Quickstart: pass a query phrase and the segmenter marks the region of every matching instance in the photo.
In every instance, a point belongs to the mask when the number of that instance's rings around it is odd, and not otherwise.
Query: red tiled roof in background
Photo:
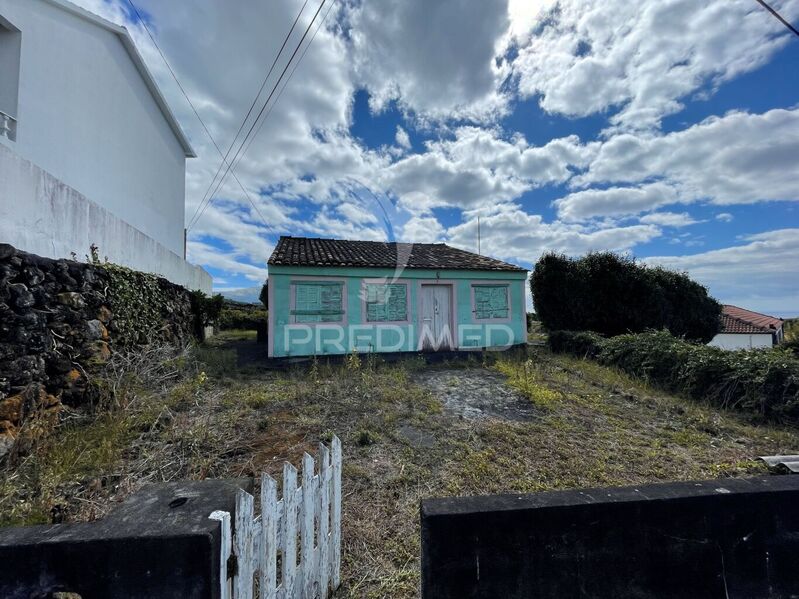
[[[773,333],[781,327],[783,323],[781,319],[744,309],[736,306],[728,305],[724,305],[722,312],[722,324],[721,333],[731,333],[752,334]]]
[[[374,267],[395,268],[399,265],[408,268],[507,271],[527,272],[521,267],[488,257],[472,253],[443,244],[405,243],[343,240],[281,236],[268,262],[269,265],[361,267]]]

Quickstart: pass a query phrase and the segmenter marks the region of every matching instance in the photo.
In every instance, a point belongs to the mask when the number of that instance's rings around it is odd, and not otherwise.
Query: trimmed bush
[[[747,351],[730,351],[677,339],[665,331],[621,335],[608,339],[590,334],[559,331],[550,334],[550,347],[553,351],[572,354],[581,357],[592,356],[602,364],[612,366],[661,388],[721,407],[747,411],[770,420],[799,421],[799,361],[788,351],[779,348]]]
[[[577,260],[551,253],[545,255],[536,263],[530,282],[535,309],[545,328],[551,330],[592,331],[607,336],[639,332],[651,329],[666,329],[676,336],[706,342],[713,338],[720,328],[721,305],[707,294],[707,289],[692,280],[685,274],[638,264],[633,259],[608,252],[590,254]]]

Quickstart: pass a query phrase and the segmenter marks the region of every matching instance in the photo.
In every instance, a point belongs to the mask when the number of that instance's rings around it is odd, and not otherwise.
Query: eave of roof
[[[66,0],[42,0],[48,3],[118,35],[143,80],[182,148],[187,158],[196,158],[196,154],[160,90],[153,76],[147,67],[127,29],[109,21]]]

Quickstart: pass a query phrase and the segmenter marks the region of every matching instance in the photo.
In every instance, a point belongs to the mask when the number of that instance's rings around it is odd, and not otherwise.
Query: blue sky
[[[545,250],[575,255],[608,249],[689,272],[720,300],[779,315],[799,315],[799,178],[799,41],[753,0],[643,0],[634,4],[621,0],[488,0],[477,4],[462,0],[389,2],[352,0],[335,4],[302,61],[235,170],[242,186],[228,177],[189,234],[190,257],[214,275],[216,289],[255,287],[267,276],[265,262],[279,234],[448,243],[475,250],[476,217],[480,216],[483,251],[529,268]],[[230,3],[200,0],[190,6],[140,0],[138,6],[221,147],[228,146],[302,2]],[[141,26],[117,0],[82,0],[83,5],[128,26],[201,156],[187,165],[187,223],[200,205],[221,159],[171,80]],[[799,19],[799,0],[775,0],[774,6],[793,23]],[[293,48],[318,4],[310,2],[288,47]],[[286,62],[279,61],[269,88]]]

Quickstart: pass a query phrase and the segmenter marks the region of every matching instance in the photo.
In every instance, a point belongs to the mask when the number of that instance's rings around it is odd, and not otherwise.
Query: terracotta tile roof
[[[269,265],[317,266],[397,268],[399,262],[412,269],[443,269],[504,271],[527,272],[522,267],[455,248],[442,243],[434,244],[415,244],[390,242],[358,241],[281,236],[268,262]]]
[[[725,333],[759,334],[766,333],[773,333],[781,327],[783,323],[781,319],[751,311],[736,306],[728,305],[724,305],[722,312],[722,328],[720,332]]]

